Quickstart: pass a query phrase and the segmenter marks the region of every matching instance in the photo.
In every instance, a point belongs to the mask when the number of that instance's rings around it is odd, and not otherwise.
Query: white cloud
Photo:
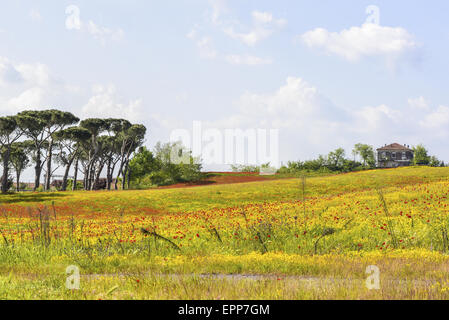
[[[114,84],[105,85],[99,84],[92,87],[92,93],[87,102],[81,109],[79,113],[82,118],[119,118],[126,119],[133,123],[144,124],[154,132],[157,128],[157,133],[152,134],[153,139],[156,136],[161,137],[163,133],[169,134],[169,131],[182,126],[178,117],[169,117],[156,113],[149,112],[144,105],[143,99],[126,99],[119,94],[119,91]]]
[[[220,24],[220,17],[225,13],[228,11],[227,2],[226,0],[209,0],[209,3],[212,9],[212,13],[210,14],[210,18],[213,24]]]
[[[200,27],[196,24],[186,35],[187,38],[191,40],[195,43],[199,53],[200,57],[206,59],[213,60],[218,58],[230,64],[235,65],[243,65],[254,66],[271,64],[272,60],[267,58],[263,58],[252,55],[246,54],[222,54],[217,51],[214,46],[212,38],[208,36],[201,36],[199,31]],[[272,22],[272,16],[266,13],[262,14],[256,18],[262,22]]]
[[[84,117],[99,117],[103,118],[107,117],[118,118],[125,118],[131,121],[137,122],[141,122],[144,117],[143,110],[142,99],[137,99],[127,102],[123,102],[123,100],[117,93],[116,87],[113,85],[97,85],[92,88],[93,95],[89,99],[86,105],[83,106],[82,113]]]
[[[395,128],[402,118],[402,115],[400,111],[391,108],[384,104],[375,107],[369,106],[363,107],[355,112],[354,113],[354,122],[352,125],[357,131],[366,133],[383,132],[387,131],[392,128]]]
[[[268,93],[256,93],[246,92],[237,101],[238,112],[229,116],[229,117],[216,123],[218,125],[222,127],[233,127],[237,126],[258,128],[256,127],[267,127],[300,130],[305,130],[306,133],[310,129],[314,130],[323,127],[330,128],[346,117],[343,110],[341,110],[335,106],[319,92],[316,88],[300,78],[294,77],[289,77],[284,85],[274,92]]]
[[[4,57],[0,57],[0,112],[4,114],[13,114],[26,109],[41,109],[50,107],[66,109],[77,105],[80,101],[79,96],[83,93],[78,86],[67,84],[52,73],[47,65],[40,63],[16,62]]]
[[[271,13],[267,12],[262,12],[254,11],[252,14],[254,21],[258,24],[269,23],[273,21],[273,16]]]
[[[77,31],[86,32],[91,35],[96,39],[104,46],[108,41],[119,41],[124,38],[125,32],[121,28],[113,29],[102,26],[100,26],[91,20],[87,22],[83,22],[80,15],[80,10],[77,6],[71,5],[66,8],[66,12],[67,16],[65,24],[67,30],[73,30]]]
[[[338,109],[333,105],[322,95],[318,91],[316,87],[312,86],[301,78],[293,77],[288,77],[286,83],[274,93],[263,94],[245,93],[239,100],[238,104],[242,112],[250,118],[256,119],[261,117],[265,120],[269,119],[276,122],[282,127],[294,127],[300,124],[309,125],[313,122],[332,122],[341,117],[329,117],[330,113]]]
[[[229,36],[234,39],[238,40],[244,43],[249,46],[253,46],[262,40],[269,37],[272,33],[272,32],[273,31],[262,28],[255,30],[251,30],[250,32],[246,33],[239,33],[234,30],[234,27],[229,27],[224,29],[224,32]]]
[[[50,73],[49,68],[45,65],[41,63],[31,64],[25,64],[21,63],[23,64],[18,64],[15,68],[21,75],[24,80],[29,83],[36,84],[42,86],[48,85],[52,79]]]
[[[263,93],[245,92],[235,103],[237,110],[218,121],[212,121],[205,124],[206,127],[229,129],[279,129],[281,158],[292,160],[298,157],[311,157],[320,153],[328,151],[335,146],[343,142],[347,115],[344,111],[333,104],[314,87],[304,80],[296,77],[289,77],[281,87],[273,92]]]
[[[252,66],[267,65],[272,63],[272,60],[267,58],[263,58],[251,55],[241,55],[235,54],[223,55],[218,52],[215,48],[213,44],[212,38],[206,36],[201,38],[197,39],[197,34],[195,29],[194,29],[186,35],[195,42],[197,49],[201,58],[205,59],[212,60],[218,59],[223,60],[230,64],[235,65],[243,65]]]
[[[443,106],[436,108],[429,106],[424,115],[422,109],[412,109],[405,103],[401,106],[394,108],[386,104],[356,108],[340,108],[321,93],[318,88],[297,77],[289,77],[283,85],[275,91],[262,93],[246,92],[235,102],[234,111],[220,120],[207,122],[205,126],[210,128],[249,129],[263,128],[280,130],[281,159],[286,160],[311,158],[339,147],[344,147],[349,153],[354,144],[361,142],[370,144],[377,147],[386,143],[398,142],[413,145],[423,143],[431,148],[437,148],[449,138],[449,107]],[[441,148],[439,156],[444,157],[445,150]]]
[[[231,64],[236,65],[247,65],[251,66],[264,65],[271,64],[272,60],[249,55],[229,55],[227,56],[226,57],[226,61]]]
[[[254,11],[252,13],[252,17],[255,25],[269,24],[273,23],[274,25],[279,27],[283,27],[287,24],[287,20],[283,19],[274,19],[272,13],[268,12],[264,12]]]
[[[34,87],[24,91],[19,95],[8,100],[7,104],[11,110],[12,109],[17,112],[22,111],[29,108],[36,109],[41,109],[45,108],[44,103],[46,96],[49,92],[46,92],[45,88],[38,87]]]
[[[191,39],[195,39],[197,37],[198,29],[198,25],[195,25],[192,29],[186,36],[187,38]]]
[[[196,43],[201,57],[204,58],[209,59],[213,59],[217,57],[217,52],[214,48],[212,44],[212,41],[210,37],[204,37],[199,40]]]
[[[209,4],[212,10],[207,13],[208,17],[207,21],[215,27],[219,28],[224,34],[232,38],[240,41],[249,46],[253,46],[272,35],[276,31],[281,29],[287,24],[287,20],[283,19],[275,19],[272,13],[268,12],[254,11],[251,13],[252,21],[252,27],[246,27],[236,20],[228,20],[222,17],[228,12],[227,0],[209,0]],[[232,53],[223,54],[216,50],[213,44],[213,39],[208,35],[202,35],[199,31],[201,28],[199,24],[195,24],[193,28],[185,36],[194,41],[202,58],[211,59],[219,59],[233,65],[245,65],[254,66],[271,64],[272,60],[267,58],[263,58],[247,54],[236,54]]]
[[[200,56],[202,58],[211,60],[216,58],[218,56],[218,52],[216,50],[213,45],[212,40],[210,37],[206,36],[199,37],[198,28],[196,24],[193,29],[185,36],[190,39],[195,43]]]
[[[16,63],[4,57],[0,57],[0,77],[1,91],[2,95],[0,99],[3,103],[2,110],[8,113],[12,113],[23,110],[25,108],[41,108],[45,102],[50,102],[60,89],[58,82],[50,73],[49,67],[41,63]]]
[[[412,98],[408,99],[408,103],[411,108],[416,109],[423,110],[427,110],[430,108],[429,103],[423,96],[421,96],[417,98]]]
[[[0,57],[0,84],[4,84],[2,85],[8,84],[19,83],[23,81],[23,76],[19,70],[17,70],[16,66],[12,63],[6,58],[2,57]]]
[[[124,32],[121,28],[114,30],[96,25],[93,21],[89,21],[87,24],[87,28],[88,32],[103,44],[105,44],[108,39],[114,41],[120,41],[124,36]]]
[[[443,106],[439,106],[437,109],[430,113],[421,121],[420,122],[421,126],[422,126],[429,129],[442,129],[447,135],[447,127],[449,124],[449,107]],[[436,134],[439,132],[437,131],[434,133]]]
[[[240,41],[249,46],[254,46],[259,42],[271,36],[275,31],[280,29],[284,27],[288,22],[284,19],[274,19],[271,13],[265,12],[254,11],[252,14],[253,26],[246,32],[239,32],[235,31],[236,27],[235,24],[230,25],[223,28],[224,33],[232,38]]]
[[[337,32],[330,32],[322,28],[318,28],[304,33],[300,38],[308,47],[322,49],[328,53],[337,55],[351,61],[357,61],[363,57],[374,56],[381,56],[391,58],[396,58],[408,52],[417,48],[418,44],[410,33],[403,28],[397,27],[388,27],[370,23],[366,23],[359,27],[353,27]]]

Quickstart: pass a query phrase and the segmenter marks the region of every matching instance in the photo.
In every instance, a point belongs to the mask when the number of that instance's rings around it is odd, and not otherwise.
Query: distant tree
[[[180,177],[182,182],[197,182],[203,179],[205,175],[201,172],[202,168],[202,164],[198,161],[200,160],[195,158],[191,156],[190,159],[190,163],[184,164],[186,163],[181,163],[180,165],[179,163],[181,176]]]
[[[427,149],[421,144],[420,144],[413,148],[414,152],[414,164],[417,165],[429,165],[430,161],[430,157],[429,157]]]
[[[247,164],[249,165],[231,165],[231,168],[233,172],[246,173],[259,173],[261,169],[260,166],[255,165],[251,165]]]
[[[30,160],[29,153],[32,147],[32,141],[26,141],[24,142],[17,142],[12,144],[10,157],[10,161],[13,168],[16,174],[16,191],[19,192],[20,190],[20,178],[22,173],[30,164]]]
[[[336,171],[342,169],[343,165],[344,165],[345,155],[345,150],[341,148],[339,148],[334,151],[333,151],[328,154],[327,163],[329,169]]]
[[[328,165],[328,159],[326,159],[326,157],[322,155],[319,155],[317,159],[312,160],[308,160],[303,163],[303,168],[307,170],[315,171],[324,170],[322,169],[328,170],[327,163]]]
[[[290,172],[294,172],[304,170],[304,163],[301,161],[288,161],[287,164],[286,170],[283,171]]]
[[[150,176],[153,184],[160,185],[167,185],[182,182],[192,182],[197,181],[203,178],[201,171],[201,164],[200,159],[193,157],[191,151],[186,149],[180,142],[166,143],[165,144],[157,143],[154,149],[155,157],[160,163],[161,169]],[[182,162],[178,163],[172,162],[174,153],[181,155]]]
[[[375,159],[374,150],[372,146],[366,144],[362,144],[360,143],[355,145],[353,150],[353,154],[360,156],[363,162],[363,166],[366,167],[366,166],[373,167],[375,166]]]
[[[344,172],[350,172],[358,170],[360,167],[361,169],[362,164],[356,161],[345,159],[343,163],[343,165],[341,169]]]
[[[18,125],[17,121],[17,117],[11,116],[5,117],[0,117],[0,141],[1,155],[3,166],[3,172],[1,180],[1,192],[6,193],[9,188],[8,184],[9,176],[9,169],[11,150],[12,146],[23,134]]]
[[[441,161],[435,156],[431,156],[429,162],[429,166],[434,167],[440,167],[444,166],[444,163]]]
[[[129,165],[130,171],[130,181],[136,185],[140,185],[142,179],[161,169],[161,163],[154,156],[152,152],[145,147],[141,147],[138,151],[130,161]]]

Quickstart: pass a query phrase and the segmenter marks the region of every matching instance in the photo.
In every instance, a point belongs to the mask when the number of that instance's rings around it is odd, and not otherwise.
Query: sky
[[[17,0],[2,3],[0,13],[0,115],[11,115],[26,109],[56,108],[73,112],[82,119],[92,117],[118,117],[146,125],[148,132],[145,144],[152,148],[158,141],[167,142],[174,131],[181,129],[192,131],[193,121],[200,121],[203,127],[217,130],[234,129],[276,129],[279,133],[279,159],[283,164],[289,160],[308,160],[340,147],[344,147],[349,157],[355,143],[367,143],[376,148],[395,142],[412,146],[422,143],[438,158],[449,161],[449,152],[446,143],[449,133],[449,91],[445,87],[449,66],[449,24],[447,17],[449,1],[380,1],[344,0],[340,1],[194,0],[161,1],[135,0],[57,1]]]

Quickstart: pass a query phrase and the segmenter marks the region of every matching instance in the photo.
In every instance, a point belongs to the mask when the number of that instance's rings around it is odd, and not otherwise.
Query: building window
[[[396,152],[392,152],[392,158],[395,159],[396,159]]]
[[[402,152],[402,160],[407,160],[406,152]]]
[[[382,152],[381,155],[381,159],[386,159],[386,152]]]

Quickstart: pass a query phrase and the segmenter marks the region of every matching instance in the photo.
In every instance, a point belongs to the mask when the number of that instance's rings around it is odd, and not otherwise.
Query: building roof
[[[381,151],[414,151],[407,146],[396,143],[392,143],[394,144],[387,145],[376,150]]]

